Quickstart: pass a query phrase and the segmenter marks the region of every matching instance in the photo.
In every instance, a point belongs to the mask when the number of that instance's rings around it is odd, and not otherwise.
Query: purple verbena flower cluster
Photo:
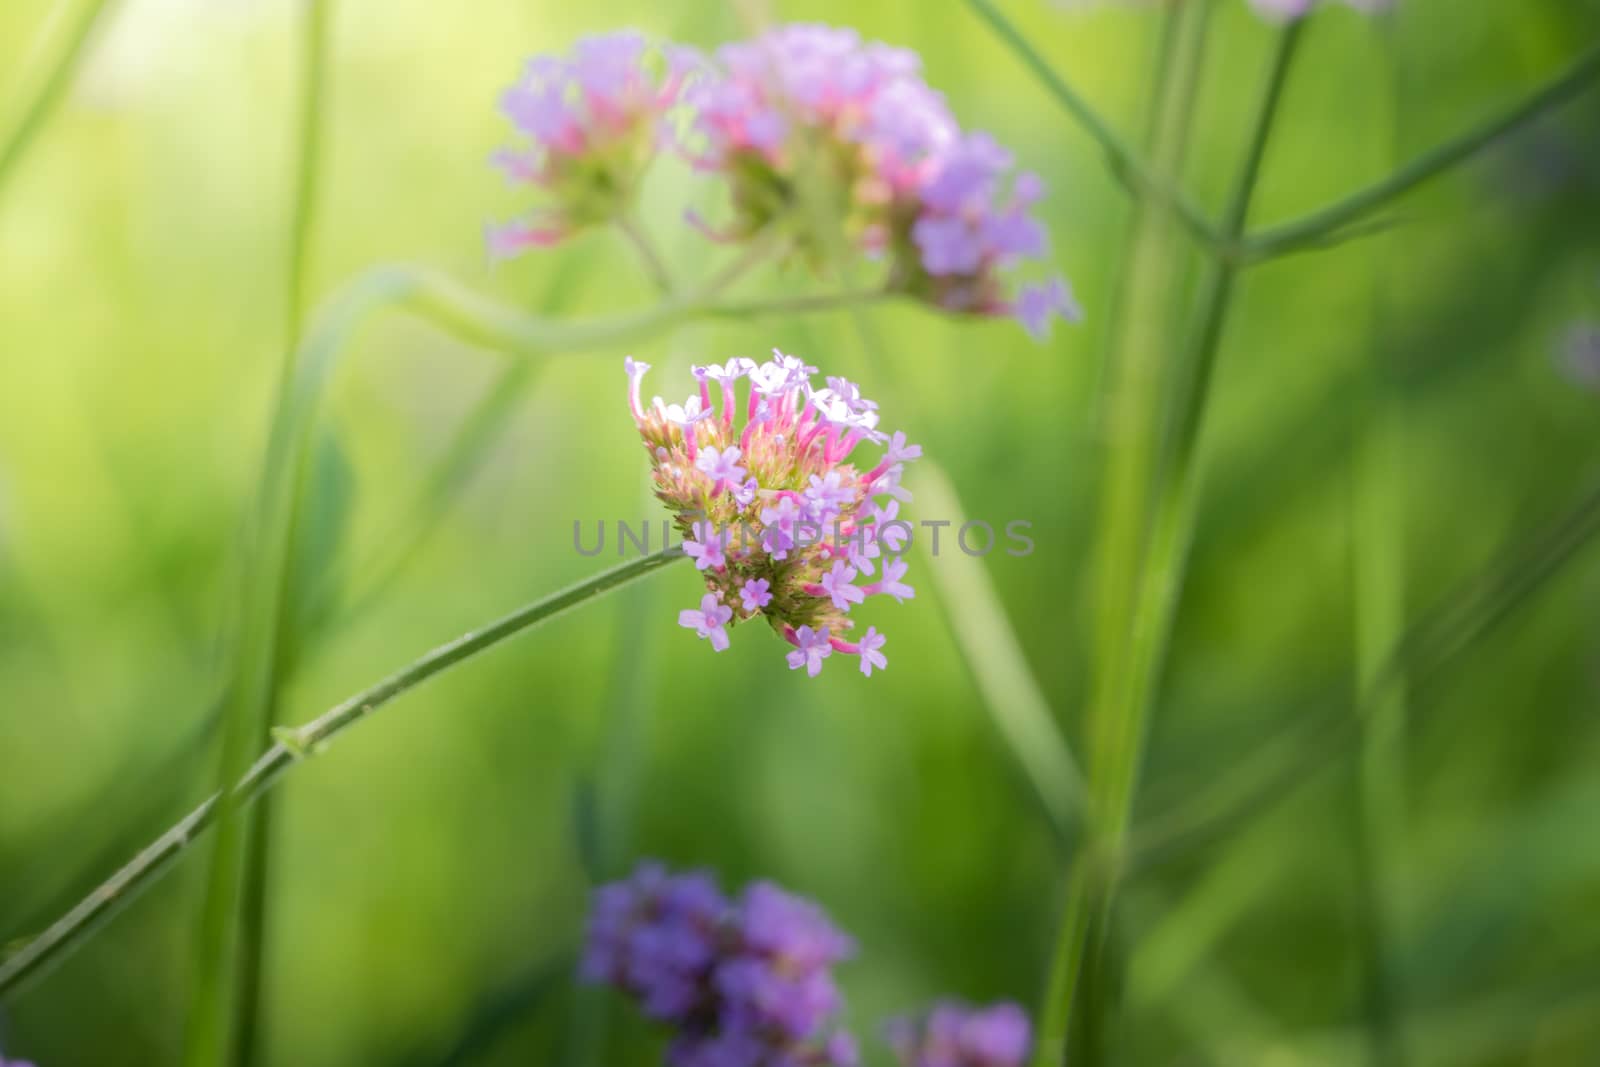
[[[843,1001],[832,975],[832,967],[853,955],[854,947],[817,906],[765,882],[753,883],[736,902],[725,898],[711,877],[700,873],[673,875],[657,864],[646,863],[628,880],[603,886],[596,892],[580,974],[585,981],[612,986],[636,1000],[646,1016],[675,1030],[666,1061],[675,1067],[856,1067],[859,1058],[854,1040],[835,1023]]]
[[[1307,15],[1318,4],[1319,0],[1249,0],[1254,10],[1274,20],[1291,21]],[[1394,0],[1341,0],[1348,6],[1364,13],[1373,14],[1393,6]]]
[[[540,187],[549,203],[526,218],[488,229],[490,253],[500,259],[533,247],[554,244],[589,225],[611,222],[630,209],[643,173],[659,149],[666,113],[675,105],[683,79],[677,53],[653,48],[641,33],[623,31],[580,39],[567,56],[537,56],[528,63],[523,78],[503,95],[502,108],[528,143],[524,148],[500,150],[493,159],[512,181]]]
[[[904,1018],[891,1021],[886,1028],[886,1037],[902,1067],[1021,1067],[1028,1053],[1030,1042],[1030,1026],[1026,1015],[1015,1004],[1003,1003],[986,1008],[974,1008],[955,1002],[941,1002],[919,1019]]]
[[[557,242],[585,226],[620,219],[632,204],[639,180],[665,135],[698,170],[720,176],[729,188],[732,218],[715,228],[691,212],[690,219],[720,241],[773,240],[819,268],[828,268],[841,250],[886,261],[885,287],[953,312],[1017,317],[1035,336],[1044,337],[1053,318],[1077,319],[1080,311],[1060,277],[1013,289],[1004,276],[1021,263],[1046,259],[1047,233],[1030,211],[1044,191],[1036,174],[1013,174],[1013,158],[986,134],[963,132],[940,94],[926,84],[915,52],[863,40],[851,29],[792,23],[703,56],[676,46],[652,47],[639,33],[622,32],[581,40],[568,57],[537,57],[504,99],[505,110],[531,143],[530,150],[499,153],[497,161],[513,179],[544,187],[551,203],[533,216],[489,231],[491,252],[498,257]]]
[[[581,980],[613,987],[637,1001],[645,1016],[674,1030],[667,1056],[668,1067],[858,1067],[859,1052],[853,1037],[836,1023],[844,1002],[831,969],[854,955],[854,943],[813,903],[767,882],[752,883],[736,901],[724,897],[713,878],[705,873],[672,874],[659,864],[646,862],[628,879],[600,887],[595,893],[580,969]],[[1013,1003],[976,1008],[944,1000],[919,1017],[891,1020],[883,1030],[902,1067],[1021,1067],[1031,1040],[1027,1016]]]
[[[1012,157],[984,133],[963,133],[941,94],[926,85],[916,53],[861,39],[852,30],[815,24],[790,24],[718,50],[687,88],[684,99],[695,119],[682,143],[696,167],[722,175],[728,185],[734,219],[712,235],[735,242],[778,230],[804,257],[823,264],[836,247],[854,248],[888,260],[887,286],[954,312],[1017,316],[1035,336],[1044,336],[1052,316],[1074,319],[1080,314],[1064,283],[1058,279],[1011,295],[1001,273],[1024,260],[1042,260],[1047,254],[1046,232],[1028,211],[1044,192],[1041,180],[1030,173],[1011,178]],[[818,232],[819,216],[839,228]]]
[[[747,358],[693,368],[699,389],[682,404],[641,403],[641,382],[648,365],[627,359],[630,409],[653,463],[656,494],[672,511],[686,551],[706,581],[699,608],[681,611],[678,621],[720,651],[728,647],[727,627],[762,616],[792,647],[787,663],[814,676],[833,652],[857,656],[864,675],[885,667],[884,636],[871,626],[854,642],[851,609],[876,594],[902,601],[916,594],[904,580],[909,567],[901,554],[913,532],[898,510],[911,496],[901,483],[906,463],[922,455],[902,434],[880,432],[877,406],[846,378],[829,377],[823,389],[812,385],[816,368],[774,349],[774,359],[760,365]],[[863,440],[884,445],[883,455],[866,470],[848,461]],[[748,399],[741,404],[736,385],[748,378]]]
[[[35,1067],[31,1062],[16,1060],[9,1060],[5,1058],[3,1054],[0,1054],[0,1067]]]

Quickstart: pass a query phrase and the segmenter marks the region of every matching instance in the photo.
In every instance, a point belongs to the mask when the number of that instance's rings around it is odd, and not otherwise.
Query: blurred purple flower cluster
[[[843,1002],[831,969],[854,955],[855,946],[815,904],[767,882],[754,883],[736,900],[726,899],[709,874],[673,874],[657,863],[645,863],[629,878],[597,889],[587,930],[580,976],[586,982],[611,986],[636,1000],[645,1015],[675,1031],[666,1056],[669,1067],[857,1067],[860,1053],[852,1036],[837,1024]],[[1009,1002],[982,1009],[941,1001],[921,1018],[892,1020],[884,1034],[903,1067],[1020,1067],[1030,1045],[1030,1026],[1022,1010]]]
[[[538,57],[505,100],[506,111],[534,148],[497,157],[509,175],[545,187],[553,204],[532,218],[490,231],[491,251],[500,257],[559,240],[585,226],[621,218],[634,201],[638,179],[660,145],[667,140],[698,170],[718,176],[728,187],[731,218],[714,225],[690,211],[689,219],[719,242],[767,241],[830,274],[842,258],[864,255],[885,262],[884,287],[956,313],[1017,317],[1035,336],[1044,337],[1053,318],[1076,319],[1080,314],[1065,282],[1056,276],[1014,289],[1006,276],[1018,265],[1047,258],[1047,231],[1030,212],[1045,190],[1036,174],[1013,174],[1014,158],[986,134],[963,132],[940,94],[926,84],[916,53],[861,39],[852,29],[793,23],[703,55],[673,46],[654,48],[629,31],[583,40],[567,58]]]
[[[719,174],[728,184],[734,219],[713,234],[724,240],[744,240],[778,227],[801,254],[823,265],[841,247],[888,259],[890,287],[954,311],[993,315],[1017,314],[1025,299],[1008,293],[1001,272],[1023,261],[1043,259],[1048,251],[1045,229],[1028,211],[1044,192],[1037,175],[1009,176],[1014,160],[985,133],[964,133],[940,94],[926,84],[915,52],[861,40],[852,29],[794,23],[720,49],[691,82],[685,95],[695,118],[681,143],[698,168]],[[1026,327],[1042,336],[1051,317],[1078,315],[1063,282],[1028,290]]]
[[[706,591],[698,608],[681,611],[678,622],[721,652],[729,646],[728,626],[762,617],[790,646],[788,665],[816,676],[833,653],[855,656],[864,675],[886,667],[885,637],[872,626],[854,641],[851,608],[878,594],[902,602],[915,596],[903,554],[914,532],[898,511],[912,496],[901,483],[906,464],[921,457],[921,449],[898,431],[891,435],[879,430],[879,407],[846,378],[829,376],[824,387],[812,383],[817,370],[800,358],[774,350],[773,359],[759,365],[747,358],[693,368],[698,387],[683,403],[641,402],[641,384],[649,365],[627,359],[630,410],[651,459],[656,494],[673,512],[686,552],[704,578]],[[870,466],[849,461],[863,441],[883,445],[883,454]],[[748,379],[748,399],[740,404],[737,385]]]
[[[499,150],[493,160],[511,180],[540,187],[547,194],[548,204],[526,218],[488,229],[490,253],[498,259],[515,255],[530,247],[552,245],[588,226],[611,222],[630,209],[643,173],[658,151],[665,114],[676,103],[683,75],[675,53],[655,49],[638,32],[624,31],[580,39],[567,56],[537,56],[528,63],[522,79],[502,96],[502,109],[528,141],[524,148]]]
[[[749,886],[737,901],[727,900],[710,877],[699,873],[672,875],[658,864],[645,864],[628,880],[599,888],[588,927],[581,977],[588,982],[613,986],[636,1000],[646,1016],[675,1030],[667,1058],[672,1067],[855,1067],[859,1059],[853,1038],[835,1025],[843,1001],[832,976],[832,966],[852,956],[855,947],[814,904],[762,881]]]
[[[1028,1018],[1016,1005],[1004,1003],[985,1008],[973,1008],[953,1001],[936,1004],[924,1017],[892,1020],[886,1027],[886,1037],[902,1067],[1020,1067],[1029,1051],[1031,1036]]]

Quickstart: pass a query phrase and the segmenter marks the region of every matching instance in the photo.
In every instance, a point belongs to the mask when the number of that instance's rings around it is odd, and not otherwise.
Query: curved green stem
[[[1115,747],[1115,758],[1103,797],[1106,830],[1114,854],[1121,854],[1137,780],[1141,752],[1180,597],[1194,523],[1200,480],[1199,452],[1210,385],[1235,286],[1236,268],[1226,263],[1214,263],[1202,283],[1199,318],[1188,344],[1188,354],[1178,369],[1181,375],[1156,495],[1155,516],[1132,620],[1132,639],[1125,662],[1114,665],[1102,692],[1107,721],[1121,724],[1122,734]],[[1224,233],[1230,236],[1242,231],[1302,25],[1294,22],[1282,32],[1256,114],[1249,146],[1225,216]]]
[[[1367,388],[1358,392],[1352,502],[1352,558],[1356,693],[1368,691],[1384,669],[1384,659],[1403,637],[1405,614],[1405,488],[1401,430],[1405,423],[1404,401],[1385,358],[1401,242],[1381,241],[1368,250],[1372,280],[1368,352],[1363,369]],[[1361,721],[1360,754],[1354,780],[1354,864],[1364,921],[1359,924],[1370,1062],[1376,1067],[1404,1067],[1410,1061],[1407,976],[1405,962],[1407,795],[1405,739],[1408,713],[1403,674]],[[1392,19],[1384,17],[1382,31],[1389,67],[1386,136],[1377,137],[1389,167],[1399,158],[1402,105],[1401,78]]]
[[[76,947],[102,922],[154,881],[221,817],[224,808],[243,808],[271,789],[289,769],[339,735],[411,689],[518,634],[643,577],[683,557],[677,546],[621,564],[443,644],[376,684],[365,689],[295,729],[275,731],[275,739],[227,792],[214,793],[32,941],[0,964],[0,998],[9,997]]]
[[[324,140],[322,116],[326,109],[332,44],[331,31],[334,14],[334,0],[308,0],[302,23],[301,62],[303,66],[298,115],[297,143],[288,264],[287,320],[290,343],[301,334],[305,312],[305,288],[308,275],[312,233],[317,210]]]
[[[1146,734],[1180,597],[1199,490],[1199,446],[1212,373],[1232,297],[1237,266],[1219,258],[1208,265],[1196,321],[1181,359],[1163,461],[1158,469],[1147,542],[1140,527],[1128,532],[1143,545],[1128,618],[1120,621],[1123,639],[1109,643],[1107,657],[1096,674],[1090,711],[1096,746],[1091,782],[1094,840],[1073,876],[1057,950],[1058,1005],[1067,1049],[1091,1063],[1105,1059],[1098,1008],[1107,982],[1103,960],[1114,909]],[[1282,32],[1258,103],[1247,148],[1225,212],[1222,234],[1227,241],[1243,230],[1302,26],[1294,22]]]
[[[1397,198],[1475,155],[1502,137],[1579,95],[1600,76],[1600,45],[1591,48],[1565,70],[1518,103],[1466,133],[1427,152],[1393,174],[1325,208],[1292,221],[1265,229],[1238,242],[1239,251],[1248,259],[1269,258],[1323,240],[1340,229],[1358,221]]]
[[[761,300],[723,303],[710,306],[705,310],[707,314],[714,317],[735,319],[755,318],[767,316],[818,312],[854,308],[869,304],[888,302],[899,298],[900,294],[879,288],[849,289],[831,293],[810,294],[794,297],[783,297]]]
[[[1125,249],[1111,303],[1102,361],[1101,427],[1105,464],[1100,491],[1099,530],[1094,548],[1096,640],[1092,663],[1114,662],[1124,641],[1146,525],[1168,343],[1184,268],[1180,237],[1168,204],[1142,193],[1136,195]],[[1058,936],[1039,1012],[1041,1024],[1033,1061],[1035,1067],[1053,1067],[1070,1054],[1081,1055],[1094,1040],[1093,1027],[1072,1026],[1090,1008],[1079,979],[1089,937],[1089,882],[1102,876],[1093,823],[1098,813],[1090,809],[1089,832],[1068,876]],[[1195,88],[1203,63],[1210,9],[1206,3],[1169,6],[1163,18],[1145,124],[1147,151],[1165,173],[1180,173],[1187,153]],[[1090,754],[1106,751],[1108,724],[1091,722],[1088,726]],[[1097,756],[1090,771],[1100,773]]]
[[[1066,848],[1080,835],[1086,786],[1081,770],[1020,647],[1011,624],[981,560],[960,556],[939,560],[931,572],[945,620],[1002,741],[1014,757],[1056,839]],[[919,463],[917,493],[926,513],[945,516],[958,526],[966,513],[947,474],[932,460]]]
[[[1127,639],[1127,623],[1148,521],[1149,491],[1159,436],[1159,418],[1171,333],[1186,264],[1179,232],[1168,204],[1142,193],[1136,197],[1110,311],[1102,361],[1101,433],[1105,464],[1100,491],[1099,528],[1094,546],[1095,664],[1114,663]],[[1095,1041],[1094,1027],[1072,1026],[1091,1008],[1080,980],[1088,940],[1090,880],[1103,876],[1093,826],[1066,882],[1064,911],[1040,1010],[1041,1028],[1033,1062],[1036,1067],[1052,1067],[1070,1053],[1082,1056]],[[1146,123],[1146,139],[1151,158],[1167,173],[1180,173],[1187,154],[1195,89],[1203,66],[1210,10],[1208,4],[1186,4],[1168,8],[1161,32]],[[1110,723],[1088,723],[1092,773],[1101,774],[1099,754],[1107,750]]]
[[[67,88],[95,30],[111,6],[111,0],[85,0],[70,22],[61,50],[47,66],[37,86],[30,93],[21,108],[14,126],[0,139],[0,188],[1,190]]]
[[[1062,107],[1105,152],[1113,175],[1128,191],[1138,197],[1167,205],[1197,239],[1210,247],[1219,244],[1219,235],[1202,210],[1165,175],[1155,171],[1067,81],[1060,75],[992,0],[966,0],[968,5],[1024,63]]]

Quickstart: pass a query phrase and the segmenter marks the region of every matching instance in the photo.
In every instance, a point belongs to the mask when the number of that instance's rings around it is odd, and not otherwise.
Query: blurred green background
[[[819,900],[862,947],[842,973],[857,1030],[940,995],[1038,1002],[1067,862],[999,737],[947,620],[967,605],[935,596],[941,560],[918,558],[916,601],[874,609],[892,666],[869,681],[835,663],[815,682],[786,670],[779,641],[751,626],[718,657],[674,623],[698,582],[680,566],[503,647],[387,709],[283,783],[271,888],[265,1061],[286,1065],[646,1064],[655,1040],[615,997],[574,991],[568,979],[591,876],[616,877],[643,855],[716,870],[729,888],[765,876]],[[0,196],[0,945],[38,931],[210,788],[227,606],[283,350],[298,6],[281,0],[127,0],[112,10],[66,99]],[[1154,806],[1221,778],[1305,701],[1353,689],[1353,457],[1374,358],[1395,408],[1405,606],[1413,616],[1580,499],[1600,474],[1600,398],[1563,376],[1555,350],[1567,323],[1600,313],[1600,97],[1594,93],[1403,203],[1396,232],[1249,272],[1225,343],[1207,441],[1209,476],[1189,589],[1149,748],[1145,795]],[[598,569],[571,549],[573,520],[659,518],[624,399],[623,350],[516,364],[392,316],[365,330],[333,387],[320,440],[287,719],[300,722],[446,638]],[[966,126],[991,130],[1051,186],[1043,211],[1088,319],[1038,347],[1012,324],[953,321],[899,306],[868,313],[875,353],[850,314],[680,326],[628,351],[657,365],[646,389],[682,393],[689,363],[782,348],[854,379],[946,470],[970,515],[1032,521],[1037,553],[985,561],[1028,663],[1075,747],[1088,663],[1103,330],[1128,207],[1095,150],[960,2],[785,2],[780,17],[835,22],[915,50]],[[1416,1064],[1589,1066],[1600,1060],[1600,568],[1582,556],[1490,638],[1411,696],[1404,756],[1404,989]],[[646,305],[654,296],[619,240],[604,232],[488,270],[480,230],[526,203],[484,161],[511,134],[494,105],[526,56],[622,25],[708,47],[744,32],[738,12],[722,3],[339,0],[310,288],[318,299],[373,263],[425,262],[530,310],[581,317]],[[1335,772],[1226,837],[1131,882],[1117,939],[1124,993],[1121,1063],[1244,1065],[1364,1063],[1363,912],[1349,751],[1329,749]],[[1600,5],[1572,0],[1407,0],[1387,31],[1336,8],[1311,27],[1253,217],[1278,221],[1384,173],[1397,84],[1402,154],[1426,148],[1514,99],[1600,36]],[[0,1047],[49,1067],[178,1061],[205,864],[193,856],[59,969],[0,1012]],[[1155,21],[1148,11],[1015,1],[1006,10],[1088,96],[1132,130],[1148,72]],[[1221,3],[1195,129],[1194,190],[1213,205],[1234,165],[1270,35],[1240,1]],[[684,202],[716,210],[716,190],[663,159],[643,213],[681,272],[704,271],[704,240],[678,220]],[[0,4],[0,115],[17,99],[57,3]],[[748,293],[796,284],[763,274]],[[464,421],[486,430],[463,453]]]

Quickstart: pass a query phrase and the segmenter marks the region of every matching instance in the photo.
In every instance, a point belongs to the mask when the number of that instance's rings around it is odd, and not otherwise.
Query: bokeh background
[[[647,1064],[658,1045],[619,1000],[569,981],[589,885],[649,856],[717,871],[729,888],[765,876],[816,898],[862,945],[842,974],[858,1031],[939,995],[1038,1002],[1068,860],[1006,748],[951,625],[971,609],[922,556],[916,601],[874,609],[892,666],[870,681],[834,662],[815,682],[786,670],[778,641],[752,627],[716,658],[674,621],[698,596],[693,573],[677,567],[501,648],[388,708],[283,783],[270,895],[265,1061],[276,1065]],[[284,349],[298,6],[283,0],[123,0],[104,24],[60,109],[0,196],[0,945],[37,931],[208,790],[237,554]],[[1600,95],[1594,93],[1403,202],[1398,230],[1248,273],[1222,355],[1192,579],[1149,747],[1146,797],[1168,805],[1228,773],[1301,706],[1353,691],[1356,431],[1377,380],[1403,488],[1390,528],[1401,551],[1396,598],[1412,617],[1574,505],[1600,476],[1600,398],[1565,364],[1560,340],[1600,306]],[[658,518],[623,395],[622,350],[517,363],[391,316],[366,328],[331,391],[312,484],[287,719],[301,721],[446,638],[597,569],[571,549],[573,521]],[[1032,521],[1037,552],[983,562],[1021,650],[1071,744],[1078,745],[1087,666],[1106,299],[1126,231],[1127,203],[1091,144],[959,2],[783,0],[781,18],[832,21],[917,51],[965,125],[990,130],[1051,186],[1043,211],[1088,319],[1037,346],[1012,324],[959,322],[896,306],[851,315],[681,325],[631,348],[670,395],[690,363],[783,348],[855,379],[944,468],[969,515]],[[1403,766],[1403,985],[1413,1063],[1466,1066],[1600,1063],[1600,568],[1581,554],[1500,628],[1408,696]],[[340,0],[309,287],[314,303],[371,264],[425,262],[528,309],[578,317],[646,305],[654,296],[620,241],[604,233],[488,270],[480,229],[521,205],[485,160],[510,135],[495,102],[526,56],[624,25],[708,47],[744,33],[740,12],[722,3]],[[1119,1061],[1137,1065],[1366,1063],[1363,903],[1350,749],[1331,746],[1315,784],[1131,884],[1116,939],[1124,1002]],[[1600,5],[1572,0],[1407,0],[1386,30],[1337,7],[1313,26],[1264,175],[1256,220],[1287,219],[1381,174],[1392,151],[1416,152],[1511,101],[1600,37]],[[0,1011],[0,1047],[49,1067],[178,1062],[205,865],[194,855],[58,970]],[[1014,1],[1006,10],[1087,95],[1131,130],[1148,76],[1155,21],[1146,9]],[[1234,165],[1270,32],[1232,0],[1220,4],[1197,120],[1191,186],[1213,205]],[[704,240],[678,220],[685,202],[716,211],[716,191],[664,159],[643,213],[679,271],[705,270]],[[0,6],[0,104],[14,101],[62,4],[11,0]],[[763,275],[746,292],[780,291],[804,280]]]

